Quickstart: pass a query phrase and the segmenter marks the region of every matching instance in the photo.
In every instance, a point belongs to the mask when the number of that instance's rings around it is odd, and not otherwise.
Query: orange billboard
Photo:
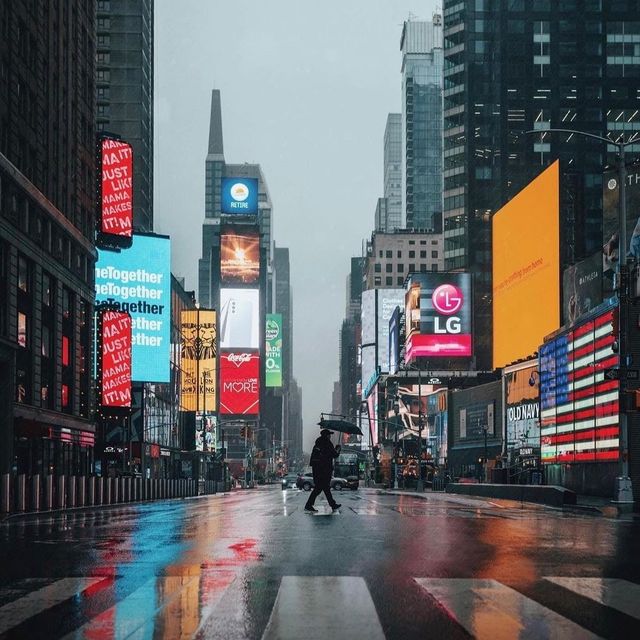
[[[537,351],[545,336],[559,328],[560,323],[559,244],[559,162],[556,161],[536,178],[495,214],[492,220],[493,246],[493,367],[497,368],[531,355]]]

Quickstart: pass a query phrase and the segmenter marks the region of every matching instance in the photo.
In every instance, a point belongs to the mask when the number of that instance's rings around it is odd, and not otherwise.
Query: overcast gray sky
[[[201,226],[204,215],[204,169],[207,146],[211,88],[221,89],[225,159],[229,163],[256,162],[262,165],[274,206],[274,235],[277,245],[290,248],[294,331],[294,374],[302,388],[306,450],[317,434],[318,413],[330,410],[332,387],[338,375],[338,331],[345,312],[345,282],[352,256],[361,255],[362,240],[372,233],[376,199],[382,195],[383,134],[387,113],[400,111],[401,90],[399,42],[402,22],[411,14],[430,19],[436,4],[433,0],[407,2],[400,0],[180,0],[155,0],[155,231],[172,235],[173,272],[186,277],[187,289],[197,289],[197,263],[201,250]]]

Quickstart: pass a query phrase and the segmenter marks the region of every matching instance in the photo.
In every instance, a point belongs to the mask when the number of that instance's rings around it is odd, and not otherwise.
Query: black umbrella
[[[321,428],[348,434],[363,436],[362,431],[354,424],[345,420],[337,419],[328,419],[322,418],[318,424]]]

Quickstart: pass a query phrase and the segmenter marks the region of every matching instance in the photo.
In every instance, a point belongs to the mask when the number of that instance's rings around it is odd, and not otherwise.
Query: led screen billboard
[[[216,364],[216,355],[217,351],[216,340],[216,314],[215,310],[199,309],[181,311],[181,361],[180,406],[182,411],[209,412],[215,412],[216,408],[217,377]]]
[[[98,311],[98,380],[99,404],[106,408],[126,408],[131,407],[131,354],[132,332],[131,316],[125,312],[109,310]]]
[[[229,177],[222,178],[221,193],[221,210],[223,214],[232,215],[240,214],[243,215],[256,215],[258,212],[258,180],[253,178],[242,178]]]
[[[603,178],[603,251],[602,256],[604,280],[603,278],[604,297],[614,296],[614,274],[617,268],[618,260],[618,234],[619,180],[617,170],[605,172]],[[627,257],[633,256],[636,260],[640,260],[640,164],[627,167],[626,194],[626,228],[627,244],[626,253]]]
[[[604,462],[617,461],[619,457],[619,381],[605,378],[605,370],[619,367],[619,357],[612,347],[617,336],[615,310],[611,309],[593,319],[586,320],[548,341],[540,347],[538,367],[540,372],[541,424],[541,457],[543,463]]]
[[[362,399],[366,399],[366,393],[369,389],[369,384],[375,375],[376,369],[376,289],[362,291],[361,308],[361,369],[362,391]]]
[[[559,253],[559,162],[555,162],[536,178],[495,214],[492,220],[493,248],[493,367],[497,368],[534,353],[545,337],[560,326]]]
[[[247,289],[225,288],[220,290],[220,349],[259,349],[260,331],[259,320],[260,314],[258,289]]]
[[[196,451],[215,451],[217,446],[217,416],[207,415],[201,412],[197,412],[195,424],[195,447]]]
[[[401,309],[399,305],[394,311],[389,321],[389,338],[388,342],[389,364],[389,373],[394,374],[398,371],[400,355],[400,317]]]
[[[260,362],[259,354],[240,351],[221,352],[220,363],[220,414],[229,415],[255,415],[259,412],[260,372],[259,366]]]
[[[523,446],[538,448],[540,439],[539,390],[539,378],[537,360],[528,366],[519,365],[511,369],[507,368],[504,373],[504,405],[506,409],[506,428],[507,448],[512,449]]]
[[[266,340],[265,371],[265,387],[274,388],[282,387],[282,365],[283,327],[281,314],[267,314],[266,321],[266,331],[265,336]]]
[[[155,382],[170,382],[170,286],[170,241],[168,237],[134,234],[131,248],[119,252],[99,250],[95,273],[96,306],[106,305],[115,310],[128,312],[132,319],[132,377],[134,381]]]
[[[133,230],[133,157],[131,145],[123,141],[109,137],[105,137],[100,140],[100,197],[99,238],[105,236],[117,242],[120,238],[125,245],[129,246]]]
[[[566,268],[563,274],[563,324],[573,324],[581,317],[600,304],[603,300],[602,291],[602,256],[600,251],[590,257]]]
[[[453,357],[470,357],[472,353],[472,306],[471,275],[464,273],[434,273],[412,273],[409,278],[408,289],[405,295],[406,323],[405,360],[409,362],[418,357],[434,358]]]
[[[389,323],[396,307],[404,305],[405,293],[405,289],[378,289],[377,292],[377,345],[378,365],[382,373],[389,372],[390,363],[389,346]]]
[[[255,233],[245,233],[223,232],[220,240],[221,270],[221,283],[226,284],[252,284],[257,282],[259,278],[260,266],[259,235]]]

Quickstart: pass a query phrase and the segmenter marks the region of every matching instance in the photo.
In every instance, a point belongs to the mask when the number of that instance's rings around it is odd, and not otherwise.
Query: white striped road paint
[[[550,577],[545,577],[544,579],[586,598],[626,614],[640,620],[640,585],[619,579],[601,578]]]
[[[343,576],[298,577],[284,576],[282,580],[270,619],[263,635],[263,640],[328,640],[352,640],[356,638],[367,638],[367,640],[384,640],[385,636],[369,591],[363,578]]]
[[[542,638],[549,640],[592,640],[599,637],[577,624],[532,600],[517,591],[494,580],[482,579],[442,579],[414,578],[419,585],[442,606],[447,613],[470,634],[479,640],[538,640]]]
[[[78,595],[91,586],[106,579],[102,577],[95,578],[63,578],[30,593],[13,602],[8,603],[0,608],[0,635],[31,618],[73,597]]]

